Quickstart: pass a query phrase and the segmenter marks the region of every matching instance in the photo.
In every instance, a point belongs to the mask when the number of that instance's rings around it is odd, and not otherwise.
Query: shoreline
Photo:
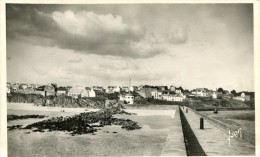
[[[31,103],[7,103],[7,110],[17,110],[34,111],[40,111],[57,112],[62,112],[64,109],[64,112],[87,112],[98,111],[101,109],[87,108],[76,108],[60,107],[56,107],[42,106],[38,106]]]

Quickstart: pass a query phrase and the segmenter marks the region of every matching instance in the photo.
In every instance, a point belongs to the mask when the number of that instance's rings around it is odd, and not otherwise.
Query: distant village
[[[180,102],[191,99],[200,97],[207,98],[218,99],[219,97],[233,99],[245,102],[246,101],[250,101],[251,98],[250,95],[243,92],[229,91],[219,88],[215,90],[211,90],[206,88],[198,88],[190,90],[185,89],[185,90],[181,87],[176,87],[172,85],[170,86],[153,86],[149,85],[131,86],[106,86],[108,87],[94,86],[90,87],[78,86],[73,87],[71,86],[59,86],[55,83],[51,83],[46,85],[33,84],[23,83],[12,83],[8,82],[6,88],[7,86],[7,93],[9,94],[12,92],[16,93],[31,94],[39,94],[43,96],[51,96],[49,95],[58,96],[62,95],[69,96],[74,98],[93,97],[98,97],[102,96],[106,93],[119,93],[119,100],[127,103],[128,104],[134,104],[135,96],[134,98],[135,93],[136,93],[144,98],[151,98],[159,100]]]

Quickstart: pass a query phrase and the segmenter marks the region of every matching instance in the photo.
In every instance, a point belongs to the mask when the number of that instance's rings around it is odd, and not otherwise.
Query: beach
[[[172,120],[175,114],[175,110],[173,106],[173,110],[162,110],[164,109],[157,110],[131,109],[124,110],[131,113],[136,113],[136,115],[116,115],[117,118],[121,118],[130,119],[137,122],[142,127],[141,129],[128,131],[116,125],[106,126],[99,128],[99,130],[93,134],[87,134],[72,136],[67,132],[53,131],[55,132],[33,132],[27,129],[23,130],[16,130],[8,131],[8,152],[9,156],[66,156],[110,156],[118,156],[127,155],[142,156],[151,155],[156,156],[160,155],[164,146],[169,130],[172,125]],[[8,114],[17,114],[21,115],[32,114],[45,115],[50,117],[43,118],[46,119],[58,116],[70,116],[82,112],[86,112],[85,109],[79,108],[62,108],[66,112],[60,112],[61,108],[32,106],[32,104],[12,104],[8,104]],[[7,125],[24,125],[43,120],[44,119],[24,119],[20,120],[9,121]],[[97,109],[89,109],[86,111],[94,111]]]

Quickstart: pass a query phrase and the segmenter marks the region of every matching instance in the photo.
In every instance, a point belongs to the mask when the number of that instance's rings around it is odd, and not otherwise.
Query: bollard
[[[204,119],[202,118],[200,118],[200,129],[204,129]]]
[[[218,114],[218,110],[217,107],[216,107],[213,113],[216,114]]]
[[[186,113],[188,113],[188,108],[186,108]]]

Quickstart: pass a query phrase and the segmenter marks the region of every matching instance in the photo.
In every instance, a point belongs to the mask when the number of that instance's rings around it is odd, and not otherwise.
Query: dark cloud
[[[55,11],[48,11],[48,13],[43,13],[41,5],[17,5],[9,4],[7,7],[7,38],[10,39],[22,40],[34,44],[38,45],[58,47],[64,49],[70,49],[83,54],[92,54],[108,56],[113,56],[133,58],[147,58],[167,52],[165,46],[154,39],[154,40],[149,39],[145,30],[139,26],[126,24],[123,18],[117,15],[105,14],[97,14],[93,12],[79,11],[77,12],[68,10],[63,12]],[[176,44],[185,43],[187,39],[187,34],[183,30],[175,32],[170,36],[169,40],[171,44]]]

